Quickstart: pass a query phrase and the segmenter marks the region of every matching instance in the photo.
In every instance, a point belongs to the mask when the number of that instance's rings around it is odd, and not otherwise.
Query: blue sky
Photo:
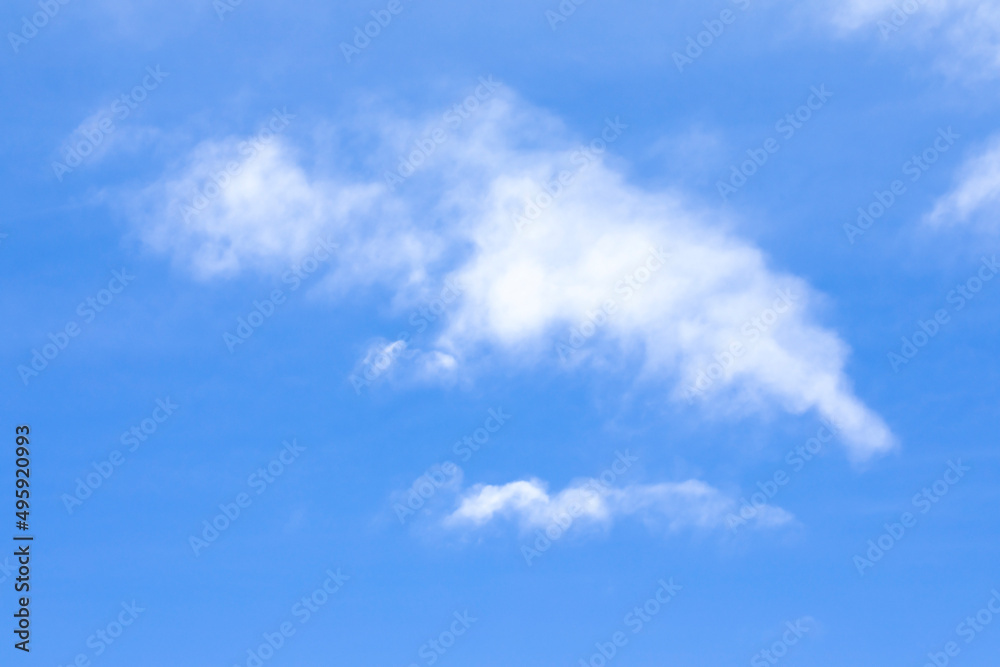
[[[74,665],[789,665],[985,665],[1000,647],[996,446],[1000,136],[998,124],[1000,9],[967,0],[721,1],[707,3],[389,2],[21,2],[1,10],[5,214],[0,218],[5,426],[31,425],[34,547],[31,654],[6,646],[3,664]],[[14,609],[12,560],[0,561],[4,609]]]

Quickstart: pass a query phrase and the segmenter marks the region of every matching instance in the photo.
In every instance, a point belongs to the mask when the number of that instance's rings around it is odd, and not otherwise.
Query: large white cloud
[[[474,252],[455,273],[467,290],[440,343],[459,359],[483,343],[527,355],[556,355],[557,347],[573,360],[602,352],[601,342],[644,351],[646,378],[679,378],[674,394],[679,397],[698,387],[697,395],[740,394],[743,399],[764,393],[795,414],[814,409],[837,424],[858,457],[888,448],[893,440],[883,422],[854,397],[842,369],[848,349],[835,335],[808,321],[809,288],[800,280],[770,270],[759,250],[730,234],[708,212],[694,210],[674,194],[646,192],[625,182],[623,176],[596,156],[586,164],[580,151],[530,152],[505,147],[486,151],[464,169],[466,186],[482,169],[482,185],[452,205],[461,207],[458,226],[474,244]],[[798,305],[778,314],[773,306],[789,291]],[[559,173],[569,173],[559,194],[549,196],[543,185],[558,182]],[[743,352],[729,362],[734,344]],[[489,140],[479,139],[476,146],[490,146]],[[660,262],[661,249],[670,257]]]
[[[817,298],[803,281],[769,268],[760,250],[731,233],[715,213],[692,206],[678,193],[649,191],[632,185],[606,158],[606,149],[627,127],[610,118],[580,150],[564,138],[559,122],[509,96],[497,95],[459,128],[436,143],[416,174],[390,192],[384,183],[310,174],[281,140],[270,143],[197,214],[186,213],[182,203],[231,157],[239,142],[206,143],[196,149],[184,167],[140,195],[143,231],[152,246],[171,253],[201,276],[270,269],[306,250],[318,234],[334,232],[342,251],[329,285],[339,290],[360,282],[381,281],[394,289],[400,303],[425,293],[449,276],[465,286],[433,348],[466,369],[485,358],[505,358],[529,367],[542,363],[576,366],[602,364],[618,351],[641,359],[640,378],[677,399],[695,399],[703,405],[759,406],[774,402],[795,415],[811,410],[837,424],[851,455],[859,460],[893,447],[893,438],[883,421],[856,397],[842,369],[849,349],[834,333],[812,322],[809,305]]]

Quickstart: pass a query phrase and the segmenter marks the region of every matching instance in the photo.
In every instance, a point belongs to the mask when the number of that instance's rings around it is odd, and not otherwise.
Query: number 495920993
[[[16,510],[15,514],[18,520],[16,525],[19,530],[28,530],[30,487],[30,474],[29,427],[19,425],[16,429],[16,467],[15,471],[16,487]]]

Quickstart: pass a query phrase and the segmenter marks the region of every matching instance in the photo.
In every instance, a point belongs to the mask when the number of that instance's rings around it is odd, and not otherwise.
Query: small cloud
[[[279,137],[205,141],[195,148],[182,168],[141,192],[127,203],[134,218],[142,221],[141,230],[144,241],[155,249],[170,253],[202,279],[235,275],[245,269],[281,272],[308,252],[318,238],[343,229],[347,216],[361,213],[372,204],[381,186],[345,186],[312,178],[297,164],[291,152]]]
[[[566,516],[585,523],[609,525],[620,517],[634,516],[650,522],[664,521],[671,531],[686,528],[715,529],[724,527],[737,510],[737,502],[704,482],[692,479],[683,482],[611,487],[596,479],[582,480],[554,494],[548,492],[546,483],[537,479],[527,479],[500,485],[476,485],[463,495],[456,510],[444,520],[445,525],[454,528],[465,526],[476,528],[502,518],[514,521],[525,531],[565,522]],[[763,529],[788,524],[794,517],[781,508],[764,504],[750,521]]]
[[[354,372],[355,376],[364,378],[369,384],[390,374],[397,364],[400,357],[406,353],[407,343],[402,340],[389,342],[384,339],[378,339],[369,346],[365,355],[358,363]]]
[[[410,346],[403,339],[391,342],[379,339],[370,345],[364,357],[358,362],[350,377],[353,384],[360,386],[370,386],[382,380],[391,379],[395,381],[446,382],[453,380],[458,369],[458,360],[450,354],[439,351],[426,352]]]
[[[458,367],[458,363],[455,357],[449,354],[438,351],[433,351],[426,353],[420,353],[417,362],[419,366],[419,372],[421,376],[429,379],[436,378],[443,378],[448,377],[454,374]]]
[[[939,227],[963,225],[971,225],[989,231],[997,231],[1000,226],[1000,135],[995,135],[982,151],[968,159],[959,170],[956,184],[950,192],[938,200],[926,219],[928,223]]]

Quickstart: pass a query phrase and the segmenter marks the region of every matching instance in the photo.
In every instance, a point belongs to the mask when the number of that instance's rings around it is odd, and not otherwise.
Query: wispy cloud
[[[837,29],[845,33],[869,33],[884,41],[905,43],[934,51],[938,66],[956,78],[975,79],[1000,76],[1000,7],[994,3],[975,0],[850,0],[846,2],[819,3],[815,5]]]
[[[297,163],[286,144],[278,137],[263,145],[233,138],[219,141],[207,141],[198,145],[181,168],[148,188],[132,201],[133,215],[141,221],[141,235],[153,249],[168,252],[200,278],[235,275],[243,270],[277,270],[302,256],[320,235],[344,228],[349,215],[359,215],[372,207],[381,185],[350,185],[313,178]]]
[[[962,225],[969,226],[985,231],[996,232],[1000,227],[1000,135],[995,135],[981,151],[969,158],[959,170],[956,184],[950,192],[939,199],[926,219],[930,224],[941,227]]]

